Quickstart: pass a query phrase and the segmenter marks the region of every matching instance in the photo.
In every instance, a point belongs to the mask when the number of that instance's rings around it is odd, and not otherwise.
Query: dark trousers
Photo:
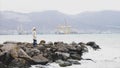
[[[37,40],[33,39],[33,46],[36,47],[37,45]]]

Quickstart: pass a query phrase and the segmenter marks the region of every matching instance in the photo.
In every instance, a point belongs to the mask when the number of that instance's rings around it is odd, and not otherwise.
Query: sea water
[[[78,43],[79,42],[84,42],[86,43],[90,41],[95,41],[101,48],[100,50],[96,51],[92,50],[94,49],[89,48],[89,53],[85,53],[83,56],[83,58],[88,58],[93,60],[94,61],[86,60],[78,61],[82,64],[80,65],[74,65],[66,67],[64,68],[120,68],[120,34],[77,34],[63,35],[59,35],[48,34],[44,35],[37,35],[37,41],[39,44],[40,40],[45,40],[46,42],[53,41],[51,42],[58,41],[62,41],[68,43],[74,42],[73,41]],[[0,43],[2,43],[6,41],[11,41],[24,42],[28,42],[32,43],[32,35],[0,35]],[[62,68],[60,67],[59,66],[59,65],[55,63],[52,63],[44,67],[51,68]],[[39,65],[35,66],[34,64],[31,68],[39,68]]]

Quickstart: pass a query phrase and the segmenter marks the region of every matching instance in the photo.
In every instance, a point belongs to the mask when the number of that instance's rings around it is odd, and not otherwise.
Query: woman
[[[33,40],[33,46],[36,47],[37,45],[36,33],[36,28],[34,26],[32,30]]]

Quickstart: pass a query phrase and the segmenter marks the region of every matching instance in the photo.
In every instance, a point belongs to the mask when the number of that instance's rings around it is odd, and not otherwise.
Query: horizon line
[[[91,13],[94,12],[99,12],[112,11],[120,12],[119,10],[105,10],[93,11],[84,11],[77,13],[72,14],[68,13],[65,13],[58,10],[48,10],[40,11],[36,11],[24,12],[11,10],[0,10],[0,12],[12,12],[25,14],[34,13],[40,13],[50,11],[61,12],[59,13],[70,15],[76,15],[88,12],[88,13],[91,12]]]

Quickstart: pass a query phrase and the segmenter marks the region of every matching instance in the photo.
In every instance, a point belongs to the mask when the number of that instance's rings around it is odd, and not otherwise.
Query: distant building
[[[70,34],[71,32],[71,26],[65,25],[61,25],[63,26],[58,26],[57,29],[57,33],[60,34]]]
[[[72,26],[68,25],[65,19],[65,23],[66,24],[57,26],[57,29],[56,34],[67,34],[78,33],[73,31],[72,30]]]
[[[18,36],[19,35],[23,35],[28,33],[23,29],[22,23],[21,25],[17,27]]]

